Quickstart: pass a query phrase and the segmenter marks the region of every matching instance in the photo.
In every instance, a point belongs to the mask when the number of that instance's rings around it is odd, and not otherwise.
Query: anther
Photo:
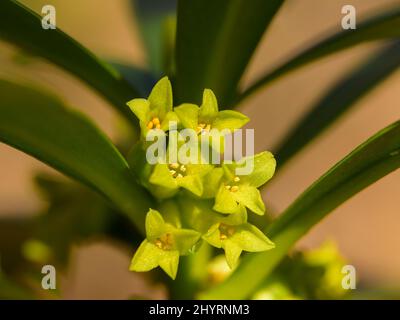
[[[178,169],[180,165],[177,163],[171,163],[169,166],[174,169]]]
[[[234,177],[234,182],[239,182],[240,180],[241,179],[237,176]]]
[[[147,127],[148,129],[152,129],[154,125],[155,124],[151,121],[147,124]]]
[[[230,190],[233,192],[237,192],[239,189],[239,187],[237,186],[233,186]]]

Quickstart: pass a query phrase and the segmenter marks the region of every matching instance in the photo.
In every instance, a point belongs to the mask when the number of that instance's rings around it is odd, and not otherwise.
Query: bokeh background
[[[307,235],[297,246],[304,248],[314,248],[327,239],[333,239],[346,259],[356,267],[357,275],[363,284],[375,288],[400,288],[400,169],[363,191],[337,209]],[[397,71],[368,95],[358,102],[354,108],[287,164],[264,191],[264,200],[278,213],[287,207],[306,187],[358,145],[380,129],[400,118],[400,71]],[[319,61],[278,81],[244,103],[242,111],[252,119],[248,127],[255,128],[256,151],[271,149],[304,112],[326,92],[328,88],[358,62],[378,48],[377,42],[354,48]],[[128,0],[23,0],[24,3],[39,13],[43,5],[52,4],[57,8],[57,26],[102,57],[128,63],[145,68],[147,63],[143,44]],[[391,5],[399,4],[400,0],[323,0],[288,0],[274,20],[254,56],[242,85],[245,86],[263,72],[293,53],[303,48],[332,29],[339,30],[342,16],[341,7],[349,3],[356,7],[358,18],[370,14],[374,14]],[[126,298],[136,293],[149,297],[162,298],[166,296],[164,288],[149,284],[145,278],[129,272],[128,267],[132,253],[121,247],[102,241],[92,241],[78,246],[73,250],[72,261],[68,272],[63,277],[62,297],[67,298],[90,298],[95,299],[112,298]],[[70,75],[40,60],[30,63],[24,61],[12,47],[0,42],[0,76],[36,82],[61,95],[68,104],[91,116],[102,129],[114,140],[118,134],[118,117],[107,103]],[[34,159],[5,145],[0,143],[0,216],[35,213],[46,204],[40,197],[32,181],[32,176],[40,170],[54,172]]]

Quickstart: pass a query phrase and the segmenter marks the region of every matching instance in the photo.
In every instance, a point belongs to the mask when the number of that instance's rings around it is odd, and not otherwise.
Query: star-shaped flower
[[[202,105],[199,108],[197,105],[185,103],[174,109],[183,127],[195,130],[199,133],[208,132],[214,128],[219,130],[228,129],[233,130],[238,129],[245,125],[249,120],[249,118],[239,112],[231,110],[227,110],[219,111],[217,100],[211,89],[204,89]]]
[[[243,161],[253,161],[253,169],[250,174],[240,176],[236,174],[236,169],[243,167],[243,165],[235,162],[231,164],[223,164],[223,168],[224,174],[217,193],[215,201],[214,210],[223,213],[236,213],[239,205],[243,205],[255,213],[261,215],[263,215],[265,211],[265,207],[259,191],[257,188],[261,186],[271,179],[275,171],[276,162],[273,156],[270,152],[263,152],[256,155],[244,158]]]
[[[238,210],[235,214],[227,215],[220,214],[212,209],[212,202],[205,200],[193,200],[181,199],[181,206],[185,208],[185,215],[188,224],[201,233],[204,240],[214,247],[221,248],[225,251],[226,260],[230,268],[235,267],[242,251],[259,252],[269,250],[275,247],[274,243],[265,236],[263,232],[251,224],[247,222],[247,214],[244,205],[239,205]]]
[[[139,120],[142,134],[144,136],[152,129],[160,129],[164,131],[168,130],[169,121],[178,121],[177,116],[172,112],[173,102],[172,88],[168,77],[164,77],[156,83],[149,96],[148,99],[139,98],[131,100],[127,104]]]
[[[199,240],[201,235],[194,230],[177,228],[171,224],[166,222],[158,211],[150,209],[146,217],[146,239],[141,243],[132,260],[130,268],[131,271],[144,272],[155,268],[159,266],[174,280],[177,273],[179,262],[179,256],[189,254]]]
[[[203,177],[212,170],[213,166],[206,164],[182,164],[178,162],[173,163],[163,164],[156,164],[152,173],[149,179],[150,183],[161,188],[156,189],[155,194],[162,198],[166,198],[172,196],[181,188],[185,189],[199,197],[203,194],[204,186],[203,187],[204,182]]]
[[[235,268],[242,251],[255,252],[267,251],[275,247],[274,243],[265,236],[263,232],[250,223],[245,223],[236,225],[232,225],[221,222],[212,226],[207,234],[203,235],[203,239],[213,246],[224,250],[227,262],[230,268]]]

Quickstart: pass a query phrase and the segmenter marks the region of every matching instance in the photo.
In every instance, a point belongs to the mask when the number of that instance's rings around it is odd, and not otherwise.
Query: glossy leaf
[[[396,122],[376,134],[357,148],[337,164],[306,190],[266,231],[266,235],[276,244],[276,248],[267,252],[245,257],[232,275],[220,285],[201,295],[201,298],[210,299],[240,299],[248,297],[269,274],[273,271],[276,266],[285,256],[291,247],[316,224],[329,213],[352,196],[386,175],[400,167],[400,122]]]
[[[141,187],[137,185],[134,178],[131,174],[126,161],[107,137],[88,120],[76,112],[66,109],[59,100],[40,91],[6,81],[0,79],[0,94],[2,98],[0,104],[0,140],[33,156],[65,174],[80,181],[103,194],[109,199],[135,223],[139,230],[143,230],[144,224],[144,218],[149,206],[147,195]]]
[[[217,0],[179,0],[178,5],[178,12],[176,44],[177,72],[176,94],[179,103],[187,102],[200,104],[203,89],[208,88],[213,90],[218,98],[222,109],[229,107],[239,81],[262,35],[283,2],[283,0]]]
[[[366,61],[359,67],[338,81],[337,84],[322,97],[286,136],[275,153],[280,167],[290,158],[299,151],[313,139],[315,139],[320,133],[331,125],[342,115],[354,106],[356,102],[362,98],[400,67],[400,41],[396,41]]]
[[[73,74],[90,86],[103,96],[120,112],[133,123],[136,123],[136,119],[125,103],[138,95],[138,91],[123,78],[119,72],[110,65],[102,61],[92,53],[62,31],[58,28],[54,30],[46,30],[42,28],[41,17],[23,5],[16,1],[12,0],[2,0],[0,3],[0,38],[9,42],[33,54],[46,59]]]
[[[168,45],[168,32],[164,31],[169,28],[169,18],[175,16],[176,10],[176,4],[177,0],[131,0],[131,3],[134,9],[136,18],[138,21],[142,38],[146,49],[151,70],[158,75],[161,75],[166,70],[165,65],[167,57],[162,55],[167,48],[164,47]]]
[[[378,16],[373,17],[358,24],[356,30],[344,30],[327,37],[296,55],[292,58],[257,80],[239,96],[236,102],[240,102],[242,100],[273,81],[286,74],[310,63],[329,55],[351,47],[364,42],[369,41],[390,38],[396,38],[400,36],[400,7],[398,7]]]

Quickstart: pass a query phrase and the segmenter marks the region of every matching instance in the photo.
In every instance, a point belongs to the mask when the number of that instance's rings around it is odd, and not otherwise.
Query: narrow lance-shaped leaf
[[[210,299],[240,299],[248,297],[267,276],[273,271],[276,266],[285,256],[293,245],[316,224],[329,213],[352,196],[386,175],[400,167],[400,122],[396,122],[373,136],[357,148],[332,168],[311,186],[267,229],[266,233],[276,245],[276,248],[264,253],[255,254],[245,257],[232,275],[220,285],[201,295],[201,298]]]
[[[356,102],[366,95],[370,91],[393,73],[400,65],[400,41],[395,41],[394,43],[380,51],[342,79],[317,102],[310,110],[287,135],[282,142],[275,153],[277,159],[280,167],[313,139],[317,137],[322,131],[334,123],[337,118],[354,106]]]
[[[58,28],[54,30],[50,29],[46,30],[42,28],[41,17],[23,5],[13,0],[0,0],[0,38],[12,43],[25,50],[33,54],[44,58],[70,72],[93,88],[102,95],[120,112],[129,120],[135,124],[136,120],[125,103],[138,95],[137,90],[132,87],[112,66],[102,61],[81,45]]]
[[[307,64],[315,61],[326,56],[354,46],[363,42],[388,38],[396,38],[400,36],[400,7],[396,7],[396,9],[392,9],[378,16],[376,16],[358,24],[356,30],[343,30],[324,39],[311,47],[306,49],[265,75],[259,78],[242,93],[236,99],[237,104],[252,94],[278,78]]]
[[[165,71],[164,64],[165,57],[163,57],[165,41],[164,36],[164,32],[165,24],[169,17],[175,17],[176,5],[177,0],[154,0],[150,1],[146,0],[130,0],[136,14],[136,19],[138,20],[142,37],[145,45],[151,69],[158,75]]]
[[[33,156],[65,174],[78,180],[98,191],[109,199],[136,224],[139,230],[143,230],[144,224],[144,218],[149,206],[148,196],[135,181],[125,160],[115,147],[100,130],[95,127],[90,121],[76,112],[66,109],[59,100],[35,89],[0,80],[0,140]]]
[[[218,98],[222,108],[227,108],[233,97],[238,83],[262,35],[283,2],[283,0],[217,0],[179,0],[178,5],[178,13],[176,46],[177,72],[176,92],[179,103],[188,102],[200,104],[201,94],[204,88],[212,89]]]

